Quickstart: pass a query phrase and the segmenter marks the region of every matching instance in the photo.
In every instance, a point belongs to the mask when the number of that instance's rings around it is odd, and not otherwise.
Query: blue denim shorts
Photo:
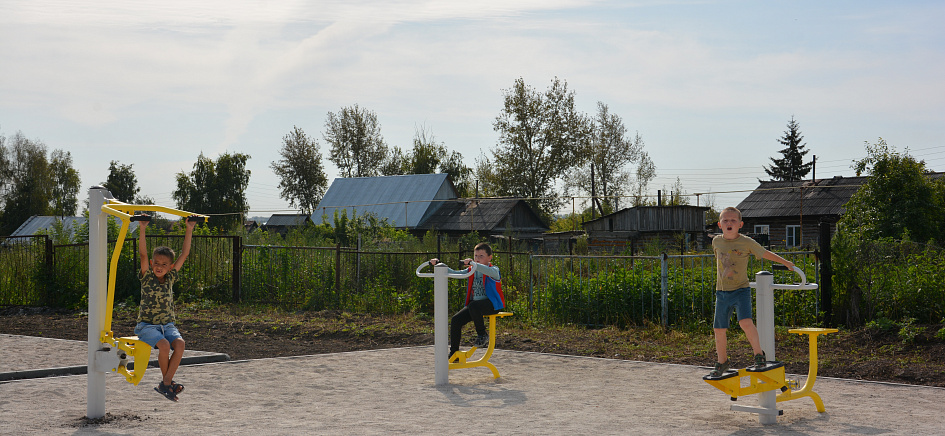
[[[173,322],[163,325],[156,325],[143,322],[139,322],[136,326],[134,332],[140,340],[155,348],[157,343],[162,339],[165,339],[172,344],[176,339],[183,339]]]
[[[746,287],[731,291],[716,291],[716,302],[713,328],[728,328],[733,309],[736,313],[738,321],[744,319],[753,317],[752,298],[751,287]]]

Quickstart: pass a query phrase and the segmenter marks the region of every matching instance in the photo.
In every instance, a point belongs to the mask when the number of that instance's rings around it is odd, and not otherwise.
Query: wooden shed
[[[683,251],[694,248],[702,248],[705,240],[705,213],[710,209],[706,207],[682,205],[684,206],[641,206],[623,209],[612,214],[587,222],[583,226],[588,237],[589,248],[593,251],[619,251],[630,250],[635,252],[637,248],[649,243],[658,243],[672,247],[678,246]]]
[[[475,231],[485,235],[498,236],[508,234],[517,239],[533,239],[538,238],[549,229],[525,200],[510,198],[460,198],[449,201],[444,201],[437,210],[417,226],[417,230],[436,230],[451,236],[456,236]]]

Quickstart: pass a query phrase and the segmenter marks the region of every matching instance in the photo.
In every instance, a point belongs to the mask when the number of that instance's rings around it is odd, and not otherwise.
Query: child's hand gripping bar
[[[477,264],[473,263],[469,265],[470,269],[468,272],[456,274],[447,274],[447,277],[457,279],[466,278],[470,276],[475,272]],[[415,274],[419,277],[434,277],[434,273],[421,273],[421,270],[427,266],[430,265],[429,261],[422,263],[417,269]]]
[[[776,289],[817,289],[818,285],[814,283],[808,283],[807,281],[806,274],[798,267],[794,265],[793,271],[798,274],[801,278],[801,284],[775,284],[774,287]],[[781,270],[789,270],[786,266],[779,264],[772,265],[772,269]]]

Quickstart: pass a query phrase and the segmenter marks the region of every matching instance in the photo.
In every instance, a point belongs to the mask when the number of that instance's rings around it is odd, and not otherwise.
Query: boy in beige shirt
[[[713,326],[718,360],[710,374],[711,378],[720,376],[730,369],[730,364],[727,355],[727,332],[732,311],[736,313],[739,325],[745,333],[752,348],[756,368],[766,365],[766,358],[760,346],[757,328],[753,322],[752,295],[747,272],[749,255],[781,263],[793,271],[794,264],[767,250],[754,240],[738,232],[743,225],[740,211],[733,207],[727,207],[722,211],[718,224],[722,231],[722,235],[716,236],[712,242],[717,264],[716,306]]]

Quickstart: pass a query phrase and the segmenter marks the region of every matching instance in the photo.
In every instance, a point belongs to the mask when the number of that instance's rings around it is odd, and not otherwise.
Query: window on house
[[[801,245],[801,230],[799,225],[786,225],[786,230],[785,245],[788,247],[796,247]]]
[[[761,234],[770,234],[770,226],[768,225],[754,225],[754,232],[752,233]]]

